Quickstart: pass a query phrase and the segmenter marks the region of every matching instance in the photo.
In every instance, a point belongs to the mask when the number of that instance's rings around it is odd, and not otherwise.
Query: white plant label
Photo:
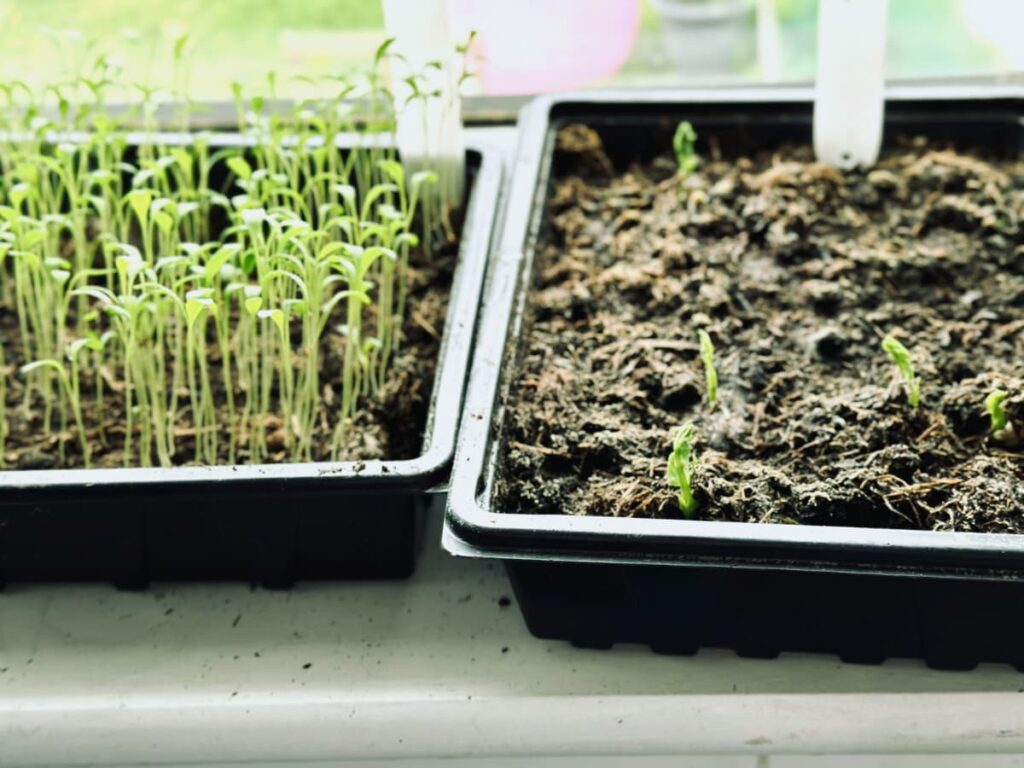
[[[888,0],[820,0],[819,5],[816,90],[815,96],[813,136],[815,153],[820,161],[845,169],[874,165],[881,146],[884,118],[884,79]]]

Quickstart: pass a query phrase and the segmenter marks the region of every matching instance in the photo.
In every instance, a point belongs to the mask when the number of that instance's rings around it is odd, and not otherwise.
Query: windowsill
[[[893,660],[879,666],[846,665],[831,657],[787,654],[776,660],[742,659],[727,651],[706,650],[693,657],[661,657],[638,645],[591,651],[530,637],[514,604],[503,608],[499,598],[513,595],[498,563],[455,559],[438,551],[439,516],[434,514],[417,574],[408,582],[301,585],[290,592],[251,591],[247,585],[159,585],[144,593],[117,592],[106,586],[41,586],[13,588],[0,597],[0,757],[2,765],[173,764],[452,756],[824,753],[1012,752],[1024,750],[1024,709],[1019,705],[1024,676],[1005,666],[983,666],[970,673],[933,672],[917,661]]]

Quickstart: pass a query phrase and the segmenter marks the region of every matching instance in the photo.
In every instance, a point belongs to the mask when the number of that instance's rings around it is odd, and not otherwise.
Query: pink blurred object
[[[471,61],[483,94],[508,95],[573,89],[598,83],[617,73],[628,57],[638,34],[641,12],[641,0],[451,0],[452,26],[458,39],[465,40],[473,29],[477,34]]]

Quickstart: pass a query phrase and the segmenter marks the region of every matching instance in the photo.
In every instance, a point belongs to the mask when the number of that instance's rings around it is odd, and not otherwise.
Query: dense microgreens
[[[882,347],[896,366],[905,383],[907,391],[907,401],[912,408],[918,408],[920,401],[921,394],[920,379],[916,376],[913,366],[910,353],[903,344],[891,336],[886,336],[882,342]]]
[[[681,513],[688,518],[692,518],[696,512],[698,505],[693,493],[692,480],[697,468],[697,458],[693,446],[695,435],[695,428],[691,423],[680,428],[673,442],[673,450],[668,459],[667,478],[671,486],[678,489],[677,503]]]
[[[93,63],[82,76],[38,94],[21,82],[0,83],[0,301],[16,315],[21,359],[13,361],[25,383],[20,407],[50,435],[56,428],[62,461],[67,440],[77,440],[84,465],[89,465],[91,440],[105,445],[113,428],[123,435],[125,465],[170,465],[188,460],[211,465],[244,449],[248,462],[268,458],[268,432],[278,431],[290,461],[314,459],[314,434],[329,428],[332,455],[338,458],[362,402],[385,383],[399,343],[407,302],[410,252],[428,235],[445,231],[446,213],[429,191],[440,181],[430,170],[407,175],[393,151],[396,113],[379,73],[388,45],[384,45],[368,75],[337,79],[335,98],[300,103],[290,113],[275,112],[276,77],[268,77],[269,96],[246,97],[239,85],[233,89],[243,145],[214,151],[211,135],[183,143],[155,132],[156,90],[138,86],[138,109],[116,118],[104,105],[117,74],[104,58]],[[174,75],[181,128],[188,128],[186,38],[175,41]],[[323,377],[327,329],[343,334],[341,374],[327,382]],[[81,393],[87,380],[97,399],[86,424]],[[113,398],[124,399],[124,424],[111,423]],[[144,127],[141,141],[128,142],[127,120]],[[354,136],[355,150],[338,152],[336,136]],[[0,359],[0,403],[6,406],[7,377]],[[6,407],[0,418],[0,442],[8,436]],[[194,445],[194,455],[182,456],[183,437]],[[45,102],[56,99],[56,116],[47,117]]]

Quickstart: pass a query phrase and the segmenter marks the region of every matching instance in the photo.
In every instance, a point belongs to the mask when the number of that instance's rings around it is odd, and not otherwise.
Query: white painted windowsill
[[[498,564],[452,558],[437,551],[439,516],[434,515],[416,575],[407,582],[303,584],[290,591],[254,591],[244,585],[158,585],[143,593],[119,592],[108,586],[17,586],[0,597],[0,766],[250,764],[406,758],[569,756],[750,755],[695,764],[753,767],[756,755],[806,753],[1024,753],[1024,674],[995,665],[957,673],[928,670],[921,662],[897,660],[878,666],[849,665],[827,656],[785,655],[775,660],[742,659],[727,651],[706,650],[693,657],[666,657],[635,645],[590,651],[530,637],[515,604],[503,608],[500,598],[513,596]],[[1024,761],[977,762],[971,765],[1024,765]],[[801,764],[771,758],[772,767]]]

